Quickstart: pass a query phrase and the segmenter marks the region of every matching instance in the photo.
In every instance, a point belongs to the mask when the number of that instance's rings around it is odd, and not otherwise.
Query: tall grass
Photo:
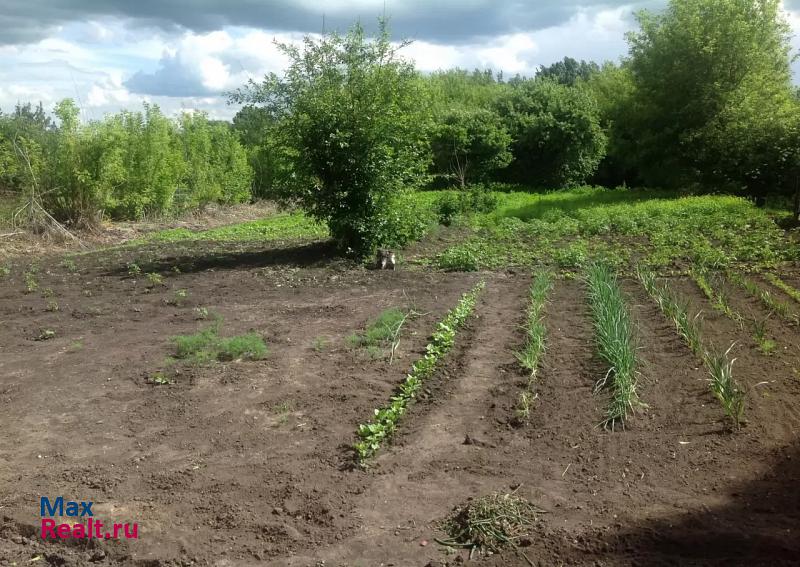
[[[600,356],[611,366],[605,376],[597,383],[596,390],[606,387],[611,389],[611,401],[607,410],[604,426],[614,428],[615,424],[624,422],[630,411],[640,404],[636,390],[637,368],[637,356],[632,321],[614,272],[605,264],[594,264],[589,267],[586,278],[595,330],[595,335]]]
[[[647,292],[656,302],[663,313],[675,323],[678,332],[693,352],[701,358],[710,375],[710,388],[720,402],[733,427],[738,430],[744,421],[744,405],[746,394],[733,377],[732,368],[734,359],[729,358],[733,345],[722,354],[712,353],[703,346],[699,312],[693,317],[689,314],[688,303],[682,300],[665,284],[657,285],[655,273],[637,265],[637,275]]]
[[[546,336],[546,329],[543,318],[543,312],[547,297],[552,287],[552,278],[548,272],[543,271],[536,274],[532,283],[529,296],[530,301],[526,314],[526,320],[524,325],[525,341],[522,349],[515,354],[520,364],[528,373],[527,387],[520,395],[517,407],[517,416],[525,420],[529,417],[531,402],[539,396],[533,392],[538,368],[545,350]]]

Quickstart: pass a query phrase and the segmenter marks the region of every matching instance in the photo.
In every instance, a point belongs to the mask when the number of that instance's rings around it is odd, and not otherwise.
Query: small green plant
[[[656,282],[656,275],[642,266],[637,266],[637,275],[648,293],[656,302],[662,312],[673,321],[679,334],[695,354],[703,355],[702,334],[699,322],[701,315],[700,311],[692,317],[689,313],[688,301],[681,300],[664,284],[659,286]]]
[[[62,267],[64,267],[68,272],[73,273],[77,273],[78,269],[77,265],[74,260],[70,258],[65,258],[61,263]]]
[[[294,403],[290,400],[286,400],[279,403],[274,406],[274,410],[278,417],[278,424],[282,425],[288,422],[289,416],[294,410]]]
[[[192,335],[182,335],[173,337],[172,340],[176,346],[176,358],[189,361],[196,364],[208,363],[216,360],[225,361],[245,359],[250,360],[260,360],[267,356],[268,350],[261,336],[253,332],[229,338],[223,338],[218,335],[221,324],[220,318],[208,328]]]
[[[463,294],[458,303],[439,323],[427,346],[425,355],[414,363],[410,372],[391,398],[388,405],[374,411],[374,418],[370,422],[359,425],[358,430],[359,441],[355,443],[354,448],[359,462],[363,465],[366,459],[375,454],[384,442],[390,438],[396,429],[399,420],[405,412],[408,405],[422,387],[425,380],[432,376],[441,358],[451,350],[455,342],[456,333],[463,325],[472,312],[485,283],[481,281],[470,292]]]
[[[312,342],[312,348],[317,352],[321,352],[327,350],[329,347],[329,341],[326,337],[320,336],[314,338]]]
[[[773,340],[767,337],[766,325],[768,317],[759,321],[753,320],[752,324],[753,330],[753,337],[757,344],[759,349],[763,354],[768,355],[772,354],[777,347],[777,343]]]
[[[531,410],[532,403],[538,398],[538,393],[534,393],[530,391],[526,390],[520,393],[520,394],[515,412],[516,417],[521,420],[527,421],[529,419]]]
[[[11,270],[10,266],[6,265],[0,265],[0,277],[5,277],[11,274]]]
[[[716,354],[706,353],[705,360],[711,376],[711,390],[718,399],[735,429],[739,429],[744,421],[744,416],[746,392],[740,387],[733,377],[732,368],[736,359],[732,359],[729,355],[733,346],[732,344],[724,354]]]
[[[783,281],[776,275],[767,271],[763,275],[769,282],[792,298],[796,302],[800,303],[800,290],[799,290]]]
[[[58,302],[52,299],[51,299],[47,301],[46,310],[46,311],[51,312],[55,312],[59,310],[59,306]]]
[[[136,276],[140,274],[141,274],[141,270],[140,266],[136,263],[132,262],[130,262],[126,264],[126,266],[128,275],[132,276]]]
[[[208,319],[209,315],[209,310],[205,307],[196,307],[194,310],[194,316],[196,320],[204,320]]]
[[[150,378],[150,383],[157,385],[169,385],[174,383],[174,379],[169,376],[165,373],[161,371],[156,371]]]
[[[146,274],[147,279],[151,286],[163,285],[163,275],[153,272],[151,272]]]
[[[82,340],[78,340],[71,342],[68,348],[69,352],[76,352],[82,350],[84,346],[84,344]]]
[[[25,293],[29,294],[35,292],[39,288],[39,284],[36,275],[36,271],[29,270],[25,272],[24,276],[25,282]]]
[[[635,343],[633,324],[615,274],[607,265],[595,263],[589,267],[586,280],[589,291],[589,297],[595,330],[595,337],[600,355],[610,366],[604,378],[597,382],[596,391],[608,386],[611,391],[611,401],[607,410],[604,426],[613,428],[618,423],[624,424],[630,410],[642,405],[638,398],[636,390],[638,360]]]
[[[36,338],[37,341],[42,341],[49,340],[55,338],[56,334],[55,330],[49,329],[43,329]]]
[[[188,290],[184,289],[175,290],[171,299],[163,300],[168,304],[179,307],[184,304],[189,295]]]
[[[49,288],[44,288],[42,291],[42,297],[45,298],[52,298],[55,294],[53,290],[54,289],[47,287]]]

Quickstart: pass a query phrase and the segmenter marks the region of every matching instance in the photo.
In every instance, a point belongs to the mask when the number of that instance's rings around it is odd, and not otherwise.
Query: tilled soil
[[[442,519],[455,507],[490,493],[515,491],[546,511],[518,550],[471,560],[482,565],[790,565],[800,557],[800,498],[795,488],[800,472],[800,375],[800,336],[796,328],[769,320],[780,347],[770,358],[754,350],[747,331],[714,312],[690,281],[670,282],[703,312],[707,336],[716,346],[737,342],[735,374],[749,389],[746,428],[732,433],[708,387],[707,372],[635,280],[622,282],[637,324],[641,357],[640,406],[624,428],[609,432],[600,427],[607,398],[593,388],[607,370],[597,355],[582,283],[558,279],[546,308],[547,352],[535,386],[538,395],[527,424],[513,419],[518,394],[526,382],[515,362],[530,278],[519,274],[446,274],[417,271],[379,272],[331,263],[314,247],[263,254],[240,252],[180,265],[180,274],[161,261],[164,283],[152,285],[143,275],[128,275],[115,258],[108,265],[83,261],[76,275],[55,262],[41,264],[35,292],[26,294],[22,268],[0,283],[0,564],[99,565],[453,565],[469,561],[467,551],[453,551],[436,543]],[[474,313],[442,368],[404,418],[396,438],[365,469],[355,468],[351,448],[357,426],[386,401],[424,347],[437,321],[481,278],[488,282]],[[182,367],[174,385],[156,387],[147,381],[174,352],[169,337],[206,328],[203,310],[222,316],[222,336],[257,331],[271,349],[267,359]],[[105,521],[138,522],[138,540],[46,544],[39,536],[39,498],[62,496],[69,500],[94,501],[94,514]],[[412,308],[419,314],[405,325],[393,360],[347,346],[346,338],[388,307]],[[48,329],[56,336],[36,341]]]

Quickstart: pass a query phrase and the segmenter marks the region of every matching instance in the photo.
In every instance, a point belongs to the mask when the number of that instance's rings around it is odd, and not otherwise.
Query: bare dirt
[[[530,277],[513,273],[449,274],[420,271],[378,272],[332,259],[324,245],[207,255],[198,243],[186,256],[159,257],[142,269],[163,272],[163,285],[128,274],[121,256],[87,256],[73,274],[56,259],[38,261],[37,290],[27,294],[23,264],[0,284],[0,565],[272,565],[276,566],[361,565],[793,565],[800,556],[800,404],[800,335],[797,328],[769,319],[770,330],[781,347],[770,357],[756,351],[746,330],[713,311],[690,281],[672,280],[673,285],[703,311],[707,337],[722,348],[737,340],[736,376],[749,387],[746,428],[732,433],[708,387],[706,371],[635,281],[623,281],[639,331],[642,364],[639,394],[644,405],[622,430],[606,431],[599,427],[606,399],[592,388],[607,370],[595,354],[584,289],[578,280],[558,279],[546,309],[548,346],[529,423],[519,426],[511,417],[524,378],[515,364]],[[403,420],[399,433],[367,470],[352,467],[356,426],[386,401],[424,347],[436,321],[481,278],[488,286],[444,366]],[[472,559],[437,544],[442,519],[456,506],[489,493],[515,491],[546,511],[518,550]],[[174,385],[156,386],[147,381],[174,351],[169,337],[206,328],[198,307],[223,316],[222,335],[258,331],[271,349],[267,359],[182,368]],[[39,497],[95,502],[94,515],[106,522],[137,522],[138,540],[44,543],[39,534]],[[388,307],[414,308],[420,315],[406,325],[393,361],[347,346],[346,338]],[[47,329],[56,336],[37,341]],[[751,301],[736,291],[735,302]]]

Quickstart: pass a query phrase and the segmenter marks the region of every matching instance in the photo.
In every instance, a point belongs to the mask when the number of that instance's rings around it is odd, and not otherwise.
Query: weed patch
[[[260,360],[267,356],[268,350],[261,336],[253,332],[229,338],[223,338],[219,336],[220,318],[208,328],[192,335],[182,335],[173,337],[172,340],[176,347],[176,358],[196,364],[203,364],[215,361],[248,360]]]

